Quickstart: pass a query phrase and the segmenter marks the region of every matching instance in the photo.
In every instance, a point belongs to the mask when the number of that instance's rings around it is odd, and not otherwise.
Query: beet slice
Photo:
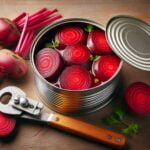
[[[80,43],[84,41],[86,36],[85,35],[84,31],[79,27],[73,26],[69,27],[66,27],[61,30],[56,34],[55,39],[56,40],[57,40],[61,43],[59,44],[68,45],[74,45]]]
[[[98,55],[107,55],[112,54],[112,50],[109,45],[106,39],[105,32],[100,30],[94,30],[96,31],[92,31],[91,34],[90,32],[87,40],[87,47],[90,49],[91,53]]]
[[[61,58],[59,54],[56,50],[48,48],[43,48],[45,49],[40,50],[37,55],[36,58],[36,66],[40,74],[45,78],[49,80],[53,79],[54,77],[58,75],[59,71],[61,70],[62,64],[63,63]]]
[[[118,68],[120,63],[120,59],[116,56],[112,55],[107,55],[109,56],[101,56],[98,60],[93,63],[92,67],[92,71],[94,75],[102,81],[105,81],[112,77],[116,72]]]
[[[14,130],[16,123],[16,121],[12,118],[11,117],[0,112],[0,137],[5,137],[11,134]]]
[[[64,50],[63,55],[64,60],[70,65],[74,64],[79,65],[88,63],[88,62],[90,59],[90,53],[89,49],[84,45],[82,44],[78,44],[74,46],[69,46]]]
[[[72,65],[72,66],[67,67],[62,73],[60,76],[60,86],[65,89],[74,90],[81,90],[90,88],[92,85],[92,79],[90,74],[84,67],[76,65]]]
[[[140,82],[135,82],[128,86],[128,87],[125,92],[125,99],[130,109],[134,112],[140,115],[150,115],[150,86],[147,85],[147,84]]]

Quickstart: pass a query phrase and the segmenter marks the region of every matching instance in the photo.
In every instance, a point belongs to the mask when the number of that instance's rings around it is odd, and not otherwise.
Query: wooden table
[[[150,0],[127,0],[123,1],[115,0],[77,0],[73,1],[69,0],[0,0],[0,17],[4,17],[13,18],[23,11],[31,13],[43,7],[54,8],[58,8],[60,12],[64,18],[77,17],[81,17],[91,19],[96,21],[100,23],[105,26],[108,20],[113,16],[123,14],[135,16],[146,21],[146,22],[150,22]],[[89,141],[83,139],[76,136],[65,133],[49,127],[30,122],[23,121],[18,123],[17,132],[14,138],[10,140],[4,141],[0,141],[0,150],[42,150],[81,150],[108,150],[113,149],[102,145]],[[125,147],[125,150],[149,150],[150,144],[149,137],[150,139],[150,118],[146,117],[137,117],[132,115],[128,115],[126,119],[130,122],[131,121],[138,122],[141,126],[141,130],[139,134],[131,137],[127,137],[127,147]],[[38,99],[37,93],[36,89],[32,70],[29,63],[29,69],[28,73],[26,77],[19,81],[4,80],[0,85],[0,89],[8,85],[15,85],[22,88],[30,97]],[[142,81],[150,84],[150,72],[141,71],[132,67],[125,63],[124,64],[122,70],[122,79],[124,87],[135,81]],[[114,130],[119,131],[119,127],[109,127],[102,124],[101,119],[110,113],[114,103],[118,103],[123,97],[118,97],[115,101],[103,109],[89,115],[77,117],[80,119],[96,125],[101,126]],[[46,111],[50,111],[47,108]]]

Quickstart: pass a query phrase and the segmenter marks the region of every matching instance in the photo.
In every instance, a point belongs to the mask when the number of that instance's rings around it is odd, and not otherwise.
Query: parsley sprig
[[[88,24],[84,29],[85,31],[89,33],[93,31],[94,27],[92,25]]]
[[[126,110],[124,108],[120,107],[119,107],[115,109],[111,115],[103,119],[103,122],[108,125],[118,124],[122,124],[126,127],[122,129],[121,128],[121,133],[129,135],[140,133],[139,132],[140,127],[139,124],[135,123],[130,123],[130,124],[125,122],[125,118],[124,120],[126,114]]]
[[[58,47],[59,47],[60,43],[58,40],[56,40],[54,41],[53,39],[51,43],[46,43],[45,46],[47,48],[54,48],[54,49]]]

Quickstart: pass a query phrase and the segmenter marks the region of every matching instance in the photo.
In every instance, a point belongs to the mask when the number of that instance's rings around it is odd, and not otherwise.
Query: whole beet
[[[19,39],[20,35],[20,33],[16,25],[10,20],[6,18],[0,18],[0,45],[4,46],[8,46],[15,45]]]

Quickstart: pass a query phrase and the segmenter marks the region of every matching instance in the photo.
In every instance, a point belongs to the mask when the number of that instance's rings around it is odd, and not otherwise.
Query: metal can
[[[84,24],[90,24],[102,30],[105,30],[103,26],[98,23],[95,22],[90,20],[78,18],[72,18],[70,19],[65,19],[47,26],[39,32],[32,46],[31,53],[31,62],[35,75],[35,79],[37,88],[43,100],[48,107],[53,110],[60,113],[69,114],[76,114],[87,113],[95,111],[102,108],[108,104],[112,99],[112,95],[117,86],[117,84],[119,80],[120,75],[120,71],[122,67],[123,61],[120,62],[120,65],[116,73],[107,81],[103,84],[96,87],[85,90],[75,90],[77,91],[61,89],[61,88],[55,86],[43,78],[38,71],[35,65],[35,56],[40,49],[42,48],[41,43],[43,43],[48,37],[51,33],[51,30],[56,29],[62,26],[65,26],[71,24],[77,24],[77,25],[81,23]]]

